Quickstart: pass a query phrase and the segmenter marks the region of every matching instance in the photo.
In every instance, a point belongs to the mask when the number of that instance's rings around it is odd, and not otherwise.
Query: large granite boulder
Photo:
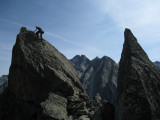
[[[75,69],[72,63],[62,54],[54,47],[45,40],[37,38],[34,32],[26,30],[26,28],[22,27],[20,32],[17,36],[16,42],[13,48],[12,55],[12,62],[10,68],[9,74],[8,87],[4,94],[0,96],[0,120],[42,120],[40,119],[47,120],[59,120],[78,119],[84,115],[88,116],[88,110],[87,106],[89,102],[88,96],[87,95],[79,81],[79,78]]]
[[[125,41],[123,47],[123,51],[121,55],[121,59],[119,64],[118,81],[118,106],[116,110],[116,120],[159,120],[160,118],[160,72],[156,67],[149,59],[147,55],[142,48],[138,43],[137,40],[129,29],[125,29]]]

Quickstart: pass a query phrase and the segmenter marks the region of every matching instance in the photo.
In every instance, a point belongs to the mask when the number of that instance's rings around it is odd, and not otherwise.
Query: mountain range
[[[96,94],[99,93],[102,99],[103,100],[101,101],[106,100],[112,103],[113,104],[115,104],[116,100],[117,92],[117,82],[118,66],[115,61],[110,58],[106,56],[105,56],[101,58],[96,57],[96,58],[90,61],[85,55],[80,55],[82,56],[77,55],[72,59],[70,60],[74,65],[80,76],[80,80],[83,86],[87,92],[89,96],[90,99],[93,99]]]

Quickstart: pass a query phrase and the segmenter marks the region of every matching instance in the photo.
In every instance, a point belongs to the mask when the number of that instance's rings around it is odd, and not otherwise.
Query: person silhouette
[[[36,33],[37,39],[39,36],[40,33],[40,37],[42,40],[42,35],[44,32],[40,27],[36,26],[36,28],[34,32],[37,31]]]

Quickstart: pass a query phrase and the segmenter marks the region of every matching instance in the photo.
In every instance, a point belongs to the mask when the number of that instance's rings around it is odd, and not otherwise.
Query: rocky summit
[[[74,65],[75,67],[77,72],[78,72],[80,78],[82,76],[84,72],[90,64],[92,62],[84,55],[79,56],[81,55],[79,55],[77,55],[70,60]]]
[[[24,27],[22,27],[19,34],[17,36],[16,42],[13,48],[12,55],[12,60],[9,72],[8,83],[8,87],[4,93],[0,97],[0,120],[62,120],[83,119],[87,120],[91,117],[90,113],[90,109],[88,108],[89,104],[89,100],[87,95],[79,81],[78,74],[74,68],[72,63],[54,47],[45,40],[37,38],[34,32],[28,30]]]
[[[123,50],[121,55],[121,59],[119,64],[118,79],[118,106],[116,110],[116,120],[160,120],[160,72],[156,67],[149,59],[147,55],[142,48],[138,43],[137,40],[129,29],[125,29],[125,41],[123,46]]]

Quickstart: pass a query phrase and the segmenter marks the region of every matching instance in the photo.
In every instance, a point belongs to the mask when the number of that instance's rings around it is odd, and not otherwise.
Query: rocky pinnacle
[[[87,95],[80,83],[78,75],[72,64],[69,60],[54,47],[49,43],[46,40],[37,38],[33,31],[29,31],[24,27],[22,27],[19,34],[17,36],[16,42],[13,48],[12,55],[12,62],[10,67],[8,84],[8,88],[0,98],[0,119],[3,120],[53,120],[66,120],[75,119],[81,117],[86,114],[86,120],[89,116],[89,112],[87,107],[89,100]]]
[[[138,44],[137,40],[129,29],[125,29],[125,34],[124,32],[125,39],[121,56],[120,65],[119,63],[118,80],[118,106],[116,110],[116,120],[159,120],[160,118],[160,72],[155,66],[149,59],[147,55],[140,45]]]

